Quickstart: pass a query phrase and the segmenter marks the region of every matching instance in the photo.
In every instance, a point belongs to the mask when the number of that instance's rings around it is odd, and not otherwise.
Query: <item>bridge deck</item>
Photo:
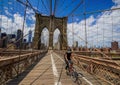
[[[70,76],[67,76],[65,72],[65,71],[64,67],[65,68],[64,64],[65,65],[63,61],[63,57],[56,54],[57,53],[52,52],[48,52],[39,62],[32,66],[23,73],[19,75],[19,76],[12,80],[7,83],[7,85],[19,85],[17,84],[22,85],[77,85],[71,80]],[[80,78],[82,82],[82,84],[80,85],[110,85],[107,82],[103,81],[96,77],[91,75],[84,71],[83,71],[75,66],[75,67],[77,70],[77,72],[83,73],[84,77]]]

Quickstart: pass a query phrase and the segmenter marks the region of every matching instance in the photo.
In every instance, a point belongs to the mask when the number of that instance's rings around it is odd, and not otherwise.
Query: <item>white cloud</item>
[[[102,15],[98,15],[97,18],[93,18],[95,17],[92,15],[88,18],[86,20],[87,35],[87,39],[89,44],[89,46],[93,46],[97,45],[101,46],[105,45],[103,46],[110,46],[110,41],[111,43],[112,39],[113,36],[113,40],[119,41],[120,43],[120,17],[119,13],[120,15],[120,10],[113,10],[115,11],[110,11],[102,13]],[[69,45],[72,45],[73,41],[72,34],[73,34],[72,32],[73,30],[71,29],[74,29],[74,41],[78,41],[79,43],[79,45],[84,45],[85,47],[85,40],[84,42],[85,38],[85,22],[86,21],[82,20],[78,23],[74,22],[74,23],[68,24],[68,28],[67,33],[68,33]],[[120,0],[114,0],[114,2],[116,5],[111,7],[111,8],[115,7],[114,8],[120,7]],[[118,33],[114,31],[118,30],[117,31],[119,30],[119,32]],[[73,24],[73,26],[71,25]],[[113,32],[112,31],[113,28]],[[113,35],[111,34],[113,33]]]
[[[6,32],[7,34],[16,33],[18,29],[21,29],[22,31],[23,25],[23,19],[25,18],[18,13],[17,13],[13,15],[13,18],[7,17],[9,16],[1,15],[0,14],[1,19],[0,22],[2,22],[0,25],[0,27],[5,28],[1,30],[3,31],[1,32]],[[25,22],[24,25],[24,35],[28,34],[28,31],[30,30],[34,31],[31,33],[34,34],[35,23],[34,25],[34,23],[29,26],[28,23]],[[28,15],[33,18],[30,20],[35,21],[34,15]],[[24,37],[27,39],[28,37],[29,36]]]
[[[5,13],[10,16],[11,16],[13,15],[9,12],[7,11],[9,10],[5,10]]]

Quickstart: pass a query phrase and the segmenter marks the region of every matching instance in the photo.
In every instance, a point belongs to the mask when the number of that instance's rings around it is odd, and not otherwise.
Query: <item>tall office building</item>
[[[32,32],[33,31],[29,30],[28,41],[28,43],[31,43],[32,41]]]
[[[14,34],[9,34],[7,35],[8,39],[8,43],[12,43],[15,42],[16,35]]]
[[[16,41],[16,46],[19,50],[20,46],[22,47],[22,42],[23,40],[22,35],[23,37],[23,33],[19,28],[17,31],[17,35],[16,39],[17,43]]]
[[[1,46],[2,48],[6,48],[7,46],[7,38],[8,40],[7,35],[6,33],[1,33]]]
[[[75,41],[73,45],[73,47],[77,48],[78,46],[78,41]]]
[[[111,41],[111,46],[112,50],[118,50],[119,49],[118,42],[116,41],[112,42]]]
[[[1,36],[1,28],[0,30],[0,49],[2,47],[2,43]]]

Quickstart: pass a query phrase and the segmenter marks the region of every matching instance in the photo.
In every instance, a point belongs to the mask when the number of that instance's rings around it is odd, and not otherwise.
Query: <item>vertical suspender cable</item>
[[[103,19],[103,47],[104,47],[104,19]],[[104,18],[104,17],[103,17]]]
[[[24,12],[24,17],[23,22],[22,31],[20,43],[20,47],[19,50],[20,48],[19,53],[19,58],[18,71],[18,75],[20,72],[20,64],[19,66],[20,62],[20,57],[23,45],[22,45],[24,33],[24,28],[26,16],[26,12],[27,8],[28,0],[26,0],[26,4]]]
[[[84,1],[84,17],[85,21],[84,19],[85,23],[85,42],[86,40],[85,44],[86,49],[87,47],[87,35],[86,22],[86,9],[85,0]]]
[[[52,0],[50,0],[50,15],[52,15]]]
[[[97,24],[97,48],[98,46],[98,22]]]
[[[53,15],[55,15],[55,13],[57,5],[56,2],[58,1],[55,0],[54,7]]]
[[[72,16],[72,30],[73,42],[73,48],[74,46],[74,28],[73,30],[74,26],[73,15]]]
[[[113,41],[113,16],[111,17],[112,21],[112,43]]]

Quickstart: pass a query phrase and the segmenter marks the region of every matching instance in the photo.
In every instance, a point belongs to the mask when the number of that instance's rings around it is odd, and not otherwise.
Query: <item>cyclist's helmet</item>
[[[70,46],[67,50],[67,53],[71,53],[72,52]]]

